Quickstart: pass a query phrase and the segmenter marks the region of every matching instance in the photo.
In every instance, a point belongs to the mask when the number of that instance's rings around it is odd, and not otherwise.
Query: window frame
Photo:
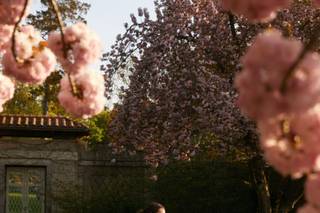
[[[7,197],[8,195],[8,171],[10,168],[14,168],[19,169],[19,168],[23,170],[28,171],[28,169],[38,169],[43,171],[43,190],[44,194],[43,203],[43,213],[46,213],[47,211],[47,167],[45,166],[26,165],[5,165],[5,171],[4,175],[5,183],[4,185],[5,189],[5,194],[4,199],[5,203],[4,208],[4,212],[7,213],[8,203]]]

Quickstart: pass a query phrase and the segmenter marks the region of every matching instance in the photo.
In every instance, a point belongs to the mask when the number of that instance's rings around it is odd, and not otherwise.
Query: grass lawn
[[[22,203],[22,194],[20,193],[10,193],[8,203],[9,201],[8,207],[9,213],[21,213],[23,208]],[[41,201],[38,200],[36,195],[34,194],[30,194],[28,197],[28,213],[42,213],[42,205]]]

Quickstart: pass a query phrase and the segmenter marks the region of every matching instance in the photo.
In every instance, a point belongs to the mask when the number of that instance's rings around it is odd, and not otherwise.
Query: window
[[[6,170],[6,213],[45,213],[45,173],[46,171],[44,167],[7,167]]]

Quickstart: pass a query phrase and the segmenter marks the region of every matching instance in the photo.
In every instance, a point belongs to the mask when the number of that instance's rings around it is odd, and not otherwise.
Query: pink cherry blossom
[[[105,87],[104,86],[104,80],[101,74],[95,72],[84,70],[79,73],[79,74],[71,76],[73,82],[79,93],[80,97],[75,96],[72,92],[70,82],[67,75],[62,78],[61,83],[61,88],[58,97],[60,103],[65,109],[69,113],[76,117],[88,118],[97,114],[103,110],[106,103],[106,100],[104,96]]]
[[[15,48],[17,56],[17,62],[11,50],[6,52],[3,57],[2,62],[4,69],[3,71],[5,75],[11,76],[24,83],[40,84],[44,82],[47,77],[54,71],[56,63],[56,59],[54,55],[50,49],[46,48],[45,42],[42,41],[39,33],[31,26],[25,26],[20,28],[19,33],[17,31]]]
[[[309,204],[307,204],[305,205],[299,209],[298,209],[297,213],[319,213],[320,211],[319,209]]]
[[[22,63],[17,63],[14,58],[11,52],[7,52],[4,56],[2,61],[4,68],[3,72],[7,75],[15,78],[19,81],[24,83],[39,84],[43,83],[48,76],[55,70],[56,59],[53,53],[49,49],[45,48],[45,49],[38,53],[37,53],[31,58]]]
[[[277,9],[278,10],[284,8],[290,5],[291,0],[270,0],[266,1],[256,0],[222,0],[222,4],[225,9],[228,10],[232,11],[234,13],[245,16],[248,20],[253,21],[268,21],[274,18],[275,18]]]
[[[39,31],[38,31],[31,25],[27,25],[25,26],[19,27],[19,28],[15,36],[15,48],[17,56],[21,61],[26,60],[33,56],[34,52],[34,48],[37,47],[42,40],[41,36]],[[10,42],[10,49],[12,44]]]
[[[69,49],[67,51],[67,59],[64,54],[63,47],[61,40],[61,34],[58,32],[54,32],[49,35],[49,46],[57,56],[59,61],[65,69],[66,72],[70,73],[75,74],[79,71],[83,70],[82,68],[95,61],[99,58],[101,51],[101,45],[100,41],[95,33],[88,29],[88,28],[85,24],[80,22],[70,27],[67,27],[64,32],[65,36],[65,42]]]
[[[287,39],[281,36],[280,32],[274,30],[268,31],[258,36],[253,43],[246,54],[242,59],[243,63],[243,70],[236,77],[235,84],[239,92],[238,104],[244,113],[250,117],[257,120],[266,119],[270,117],[277,116],[286,113],[302,112],[312,107],[320,101],[320,56],[316,53],[311,53],[307,54],[288,81],[285,93],[281,90],[281,86],[290,66],[294,63],[302,49],[302,44],[298,41],[291,39]]]
[[[313,0],[313,4],[318,7],[320,6],[320,0]]]
[[[320,140],[320,133],[318,130],[320,127],[320,109],[318,106],[313,109],[305,113],[297,115],[293,115],[284,119],[275,118],[275,119],[264,120],[258,124],[262,149],[264,152],[267,162],[283,175],[290,175],[295,178],[299,178],[304,174],[319,168],[320,146],[319,142]]]
[[[11,38],[13,30],[13,26],[9,25],[0,25],[0,52],[4,52],[9,46],[9,42]]]
[[[12,98],[13,98],[14,94],[14,84],[11,79],[4,75],[0,74],[0,112],[3,111],[3,107],[2,106],[4,103]]]
[[[306,181],[305,186],[305,198],[308,202],[309,203],[315,206],[319,206],[320,208],[320,175],[318,172],[317,174],[313,174],[309,175]]]
[[[26,0],[1,0],[0,3],[0,24],[8,24],[12,25],[16,23],[19,19],[22,14]],[[30,7],[32,1],[30,0],[29,1],[27,7],[26,13],[24,15],[25,18],[28,14],[27,12],[29,7]]]

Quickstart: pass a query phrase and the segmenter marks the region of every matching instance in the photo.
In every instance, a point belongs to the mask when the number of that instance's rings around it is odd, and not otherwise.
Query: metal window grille
[[[7,167],[6,174],[6,213],[45,213],[45,168],[39,167]]]

